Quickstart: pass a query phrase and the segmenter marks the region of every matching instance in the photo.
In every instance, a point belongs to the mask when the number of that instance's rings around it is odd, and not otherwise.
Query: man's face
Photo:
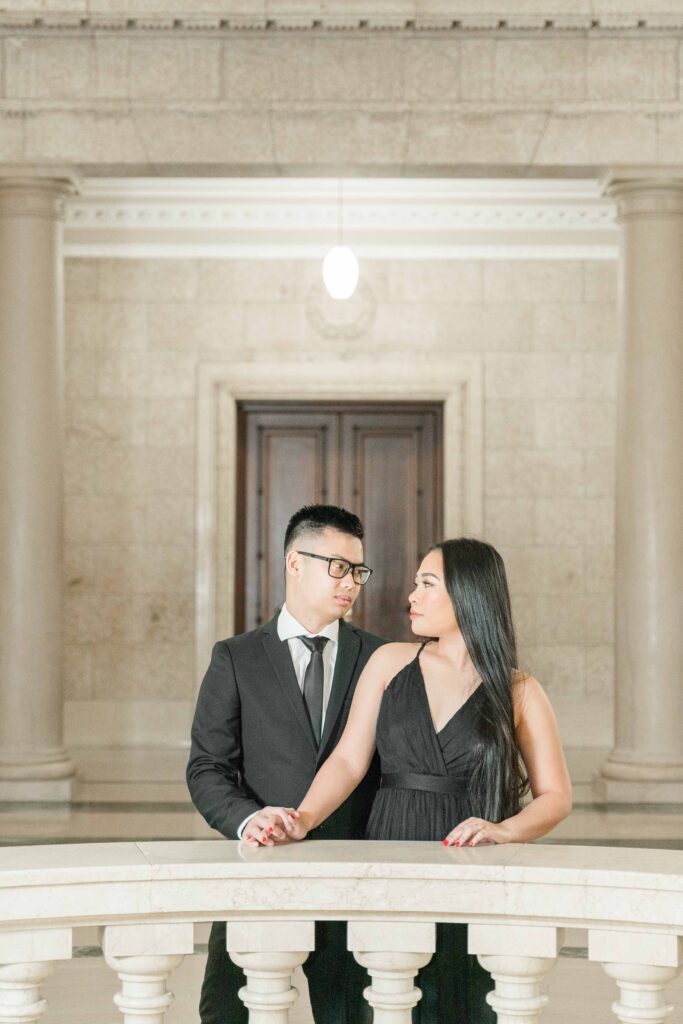
[[[363,546],[359,539],[348,534],[329,528],[321,532],[301,535],[286,557],[286,577],[288,594],[295,596],[298,607],[331,620],[345,616],[356,600],[360,591],[360,585],[354,582],[351,570],[343,578],[335,578],[329,575],[328,562],[299,553],[303,551],[329,558],[342,559],[355,564],[363,562]]]

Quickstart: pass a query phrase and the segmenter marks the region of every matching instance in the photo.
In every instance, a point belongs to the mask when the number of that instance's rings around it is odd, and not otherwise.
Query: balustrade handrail
[[[387,919],[557,925],[683,934],[683,851],[532,844],[449,849],[433,843],[321,841],[255,851],[231,840],[52,845],[0,848],[0,930],[138,922],[237,920]]]

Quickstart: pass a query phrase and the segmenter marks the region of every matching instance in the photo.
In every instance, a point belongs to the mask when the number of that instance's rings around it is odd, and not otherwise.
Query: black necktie
[[[309,661],[305,671],[303,685],[303,696],[317,744],[320,744],[322,727],[324,676],[323,651],[328,641],[328,637],[320,636],[313,637],[305,636],[298,637],[311,653]]]

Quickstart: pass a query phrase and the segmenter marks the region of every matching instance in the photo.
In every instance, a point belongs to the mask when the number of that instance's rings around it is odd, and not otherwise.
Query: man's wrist
[[[258,810],[253,812],[244,819],[239,826],[237,830],[237,838],[241,841],[243,834],[244,830],[248,824],[252,819],[259,812]]]

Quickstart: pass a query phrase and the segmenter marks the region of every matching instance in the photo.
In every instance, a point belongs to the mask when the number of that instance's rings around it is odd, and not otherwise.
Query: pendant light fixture
[[[343,211],[342,182],[339,178],[338,183],[337,208],[337,244],[328,251],[323,262],[323,278],[327,291],[332,298],[342,300],[350,298],[353,294],[357,286],[359,275],[358,262],[354,253],[349,247],[343,244]]]

